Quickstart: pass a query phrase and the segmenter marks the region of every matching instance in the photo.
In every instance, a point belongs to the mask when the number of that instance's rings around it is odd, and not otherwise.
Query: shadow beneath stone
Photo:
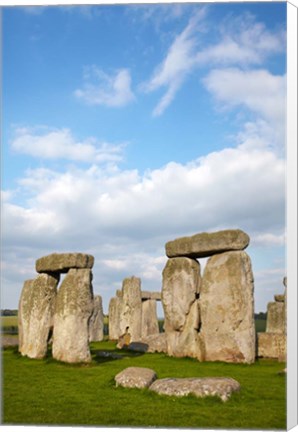
[[[123,354],[120,354],[112,350],[91,350],[92,361],[94,361],[97,363],[105,363],[110,361],[121,360],[127,358],[131,358],[137,357],[144,354],[145,353],[135,352],[130,352],[129,350],[123,349]]]

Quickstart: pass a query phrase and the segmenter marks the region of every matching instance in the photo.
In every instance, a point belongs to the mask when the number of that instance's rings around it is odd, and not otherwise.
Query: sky
[[[94,293],[103,296],[104,313],[108,313],[109,300],[121,286],[124,278],[134,275],[141,278],[143,290],[161,291],[162,271],[167,261],[164,246],[167,241],[183,236],[234,228],[243,229],[251,238],[246,252],[251,257],[255,289],[255,312],[266,311],[267,303],[284,290],[282,281],[286,273],[285,253],[286,239],[285,214],[286,180],[286,2],[252,3],[198,3],[176,4],[2,7],[2,94],[2,148],[1,209],[2,215],[1,308],[17,308],[24,280],[35,278],[35,259],[54,252],[81,252],[94,255],[93,282]]]

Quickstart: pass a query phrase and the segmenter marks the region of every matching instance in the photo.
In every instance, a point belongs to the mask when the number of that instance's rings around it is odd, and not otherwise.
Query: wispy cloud
[[[38,158],[45,159],[63,159],[80,162],[98,163],[115,162],[119,162],[122,158],[124,144],[116,145],[104,142],[99,142],[93,137],[80,141],[76,140],[69,129],[51,129],[47,127],[37,127],[33,128],[23,127],[21,128],[16,128],[14,132],[14,137],[11,142],[11,148],[16,152]]]
[[[74,94],[77,98],[90,105],[102,105],[110,107],[122,107],[134,101],[135,97],[131,87],[131,77],[128,69],[121,69],[117,71],[112,75],[106,73],[96,66],[90,66],[85,68],[84,77],[84,82],[82,88],[76,90]]]

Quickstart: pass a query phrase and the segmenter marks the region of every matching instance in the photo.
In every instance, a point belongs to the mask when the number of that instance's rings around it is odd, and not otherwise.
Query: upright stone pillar
[[[119,325],[120,335],[123,335],[129,333],[131,338],[130,342],[134,342],[140,340],[142,336],[142,308],[141,285],[141,279],[133,276],[123,280],[122,291],[122,297],[121,301],[119,305]]]
[[[149,299],[142,302],[142,338],[151,335],[158,334],[159,332],[158,320],[157,315],[157,309],[156,300],[154,299]]]
[[[244,251],[232,251],[213,255],[208,261],[204,272],[200,297],[201,321],[202,324],[200,334],[204,344],[205,356],[205,361],[216,361],[252,363],[255,361],[255,335],[254,312],[254,300],[253,296],[254,290],[253,277],[250,258]]]
[[[90,342],[95,341],[102,341],[104,338],[104,318],[102,302],[102,296],[98,295],[94,297],[93,302],[93,309],[92,314],[89,321],[89,340]]]
[[[122,300],[121,297],[122,297],[122,293],[119,289],[116,296],[110,299],[109,306],[109,324],[108,322],[109,330],[109,339],[112,340],[118,340],[121,334],[120,331],[120,324],[119,326],[120,318],[120,304]]]
[[[41,273],[33,280],[25,281],[19,304],[19,329],[20,333],[19,350],[23,356],[27,356],[31,358],[40,359],[46,357],[49,335],[53,325],[53,320],[56,296],[59,279],[59,274],[45,274]]]
[[[91,362],[91,357],[89,347],[89,331],[88,324],[93,308],[93,291],[91,282],[92,278],[92,273],[90,269],[70,269],[64,279],[58,292],[57,297],[54,319],[53,346],[52,349],[53,357],[58,360],[70,363]]]

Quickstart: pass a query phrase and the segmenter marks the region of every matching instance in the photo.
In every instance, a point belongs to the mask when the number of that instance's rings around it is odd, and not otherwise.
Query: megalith
[[[108,322],[109,330],[109,339],[112,340],[118,340],[119,336],[121,335],[120,332],[120,328],[119,324],[120,318],[120,304],[121,300],[119,296],[117,294],[116,296],[111,298],[109,304],[109,324]]]
[[[201,282],[200,269],[200,264],[194,259],[182,257],[176,258],[169,258],[163,271],[162,294],[162,301],[164,312],[164,329],[166,334],[167,350],[169,355],[178,357],[187,356],[201,358],[200,345],[198,338],[198,334],[200,323],[200,317],[198,300]]]
[[[216,361],[253,363],[255,359],[255,335],[254,312],[254,283],[250,257],[243,251],[231,251],[214,255],[209,258],[204,271],[200,296],[201,329],[200,334],[203,341],[206,361]]]
[[[70,363],[91,362],[91,357],[89,347],[89,322],[93,309],[93,303],[92,274],[90,269],[70,269],[64,279],[59,290],[57,295],[54,319],[53,344],[52,349],[53,357],[58,360]]]
[[[157,309],[156,300],[154,299],[149,299],[142,302],[142,327],[141,325],[142,333],[142,338],[146,337],[150,335],[158,334],[159,332],[158,320],[157,315]]]
[[[140,340],[142,335],[142,309],[141,286],[141,282],[140,278],[133,276],[123,280],[122,289],[122,296],[119,296],[119,327],[120,335],[123,335],[129,333],[131,338],[130,342],[132,342]]]
[[[47,352],[48,341],[53,325],[53,321],[58,281],[59,283],[59,274],[48,274],[42,273],[32,280],[25,281],[19,303],[19,350],[22,355],[37,359],[44,358]]]
[[[93,297],[93,308],[91,316],[89,320],[89,340],[90,342],[95,341],[102,341],[104,338],[104,318],[102,302],[102,296],[98,295]]]
[[[39,273],[57,272],[62,273],[67,273],[69,269],[92,268],[94,264],[94,257],[91,255],[80,253],[52,253],[52,254],[42,257],[36,260],[36,271]]]

